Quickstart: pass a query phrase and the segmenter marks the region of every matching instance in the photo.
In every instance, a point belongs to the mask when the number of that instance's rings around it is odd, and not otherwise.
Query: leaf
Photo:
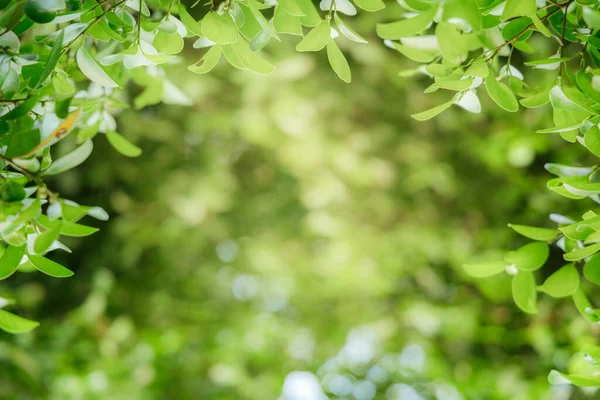
[[[202,21],[201,26],[202,34],[207,38],[215,43],[222,44],[235,43],[238,39],[239,35],[237,27],[234,21],[229,14],[220,15],[216,12],[213,11],[206,14]]]
[[[536,285],[533,273],[526,271],[520,271],[512,278],[512,294],[516,305],[523,311],[532,314],[537,314],[537,307],[536,302],[537,298]]]
[[[83,237],[88,236],[100,230],[97,228],[79,224],[66,220],[50,220],[48,216],[41,214],[36,220],[39,224],[48,229],[52,229],[57,226],[60,226],[60,234],[64,236],[77,237]]]
[[[561,133],[571,131],[577,129],[578,129],[584,125],[587,120],[585,120],[578,123],[571,125],[566,126],[554,127],[543,129],[536,131],[536,133],[544,134],[551,133]]]
[[[315,27],[300,41],[296,47],[296,51],[302,52],[311,51],[318,51],[324,48],[331,39],[331,35],[330,20],[324,20]]]
[[[59,264],[51,260],[44,257],[40,256],[29,255],[28,257],[31,262],[39,271],[44,273],[50,276],[58,278],[64,278],[72,276],[74,273],[70,270]]]
[[[52,47],[52,50],[46,63],[44,69],[37,79],[30,82],[30,87],[36,88],[45,81],[47,77],[51,74],[59,60],[62,50],[64,39],[64,30],[62,30],[58,36],[55,42]]]
[[[482,17],[481,12],[479,9],[477,0],[462,0],[459,2],[462,7],[461,10],[466,20],[470,24],[474,31],[481,31],[483,27]]]
[[[588,149],[591,152],[598,157],[600,157],[600,130],[597,125],[593,125],[593,126],[589,128],[584,137],[584,141],[585,145]]]
[[[330,40],[327,44],[327,54],[329,62],[331,66],[334,71],[344,82],[349,83],[351,82],[351,71],[348,63],[345,57],[334,41]]]
[[[564,374],[556,370],[552,370],[548,375],[548,379],[549,383],[554,384],[560,384],[571,383],[577,386],[584,387],[595,387],[600,386],[600,378],[594,375],[590,375]]]
[[[509,88],[503,83],[497,81],[493,74],[489,74],[485,81],[485,86],[488,94],[493,101],[499,106],[509,112],[514,112],[518,111],[519,104],[515,96]]]
[[[528,16],[535,15],[537,10],[536,0],[507,0],[502,16],[502,20],[506,20],[512,18],[522,16]]]
[[[17,270],[21,260],[25,252],[25,246],[9,246],[5,251],[0,259],[0,280],[5,279],[13,274]]]
[[[600,321],[600,319],[593,310],[590,302],[583,291],[579,287],[572,295],[573,302],[580,313],[587,319],[592,322],[596,322]]]
[[[600,250],[600,243],[598,243],[593,245],[582,248],[577,249],[563,255],[564,259],[568,261],[576,261],[592,255]]]
[[[583,108],[578,105],[573,101],[566,96],[563,90],[560,86],[556,85],[550,91],[550,101],[552,104],[553,108],[560,110],[573,111],[583,111]]]
[[[114,131],[107,131],[106,136],[110,144],[120,153],[128,157],[136,157],[142,154],[142,150],[130,142],[121,135]]]
[[[12,334],[16,334],[25,333],[29,332],[39,326],[39,322],[34,321],[23,318],[16,315],[0,309],[0,329]]]
[[[419,121],[425,121],[435,117],[447,109],[453,104],[454,104],[454,100],[450,100],[450,101],[442,104],[431,109],[415,114],[411,115],[411,117]]]
[[[303,26],[313,27],[319,24],[322,20],[317,9],[311,0],[295,0],[295,2],[303,13],[305,15],[300,17],[300,20]],[[284,2],[287,0],[283,0]]]
[[[489,69],[487,63],[483,60],[477,60],[467,69],[464,75],[467,76],[485,78],[489,75]]]
[[[279,33],[286,33],[296,35],[302,35],[302,25],[300,21],[300,17],[295,15],[288,14],[280,7],[276,7],[275,10],[273,20],[273,28]],[[265,39],[270,39],[270,35],[265,31],[261,31],[265,33]]]
[[[577,84],[582,91],[596,103],[600,103],[600,77],[595,76],[591,76],[585,72],[585,69],[582,69],[577,73],[576,78]]]
[[[520,100],[521,105],[528,108],[536,108],[542,106],[546,104],[550,101],[549,95],[550,89],[546,89],[531,95],[527,97]]]
[[[191,72],[199,74],[204,74],[210,72],[217,64],[220,59],[222,52],[222,45],[215,45],[207,51],[202,59],[197,63],[188,67]]]
[[[414,61],[421,63],[428,63],[432,61],[436,58],[436,54],[432,52],[426,51],[421,50],[410,47],[405,46],[397,42],[390,42],[396,50],[408,58]]]
[[[436,27],[435,33],[437,38],[439,47],[443,57],[451,64],[458,65],[465,61],[468,55],[468,49],[465,41],[459,30],[458,26],[452,23],[440,22]]]
[[[38,236],[35,241],[33,246],[34,252],[38,254],[42,254],[46,252],[48,248],[52,245],[53,242],[59,238],[61,230],[61,224],[59,223],[54,227],[45,231]]]
[[[12,110],[4,115],[0,117],[0,121],[4,121],[15,120],[25,116],[29,113],[38,102],[38,96],[34,96],[22,102],[16,107]]]
[[[167,33],[159,30],[156,34],[152,43],[155,48],[162,54],[167,54],[172,55],[177,54],[181,52],[184,46],[184,39],[177,32],[173,33]]]
[[[27,208],[20,213],[18,217],[11,222],[6,225],[2,227],[1,234],[6,237],[18,229],[24,224],[37,217],[41,212],[41,204],[39,199],[35,199]]]
[[[579,287],[580,281],[579,274],[573,263],[564,266],[549,276],[543,284],[542,286],[542,290],[549,295],[556,298],[566,297],[573,294]]]
[[[589,281],[599,286],[600,286],[600,254],[595,254],[597,255],[592,256],[589,260],[585,265],[583,269],[583,273],[585,278]],[[1,259],[0,262],[1,264]]]
[[[275,67],[267,61],[263,59],[256,53],[250,51],[248,44],[244,39],[240,39],[239,41],[231,45],[230,45],[236,54],[241,63],[249,70],[259,74],[266,75],[272,73],[275,69]]]
[[[190,32],[197,36],[203,36],[201,28],[201,24],[193,18],[185,8],[184,4],[179,4],[179,15],[181,21]]]
[[[366,39],[365,39],[348,26],[338,15],[336,12],[334,15],[334,19],[341,34],[348,39],[357,43],[367,43]]]
[[[78,65],[81,71],[87,78],[101,86],[110,88],[119,87],[119,86],[106,72],[100,65],[90,54],[84,46],[81,46],[77,52],[76,59]]]
[[[478,278],[483,278],[492,276],[500,273],[504,271],[507,265],[506,261],[489,261],[485,262],[463,264],[463,268],[468,275]]]
[[[12,99],[15,94],[19,91],[20,83],[19,75],[17,73],[15,69],[10,69],[7,73],[4,81],[0,87],[0,97],[8,100]]]
[[[437,10],[437,3],[420,14],[414,17],[390,23],[383,23],[377,24],[376,29],[378,36],[384,39],[396,40],[405,37],[417,35],[426,29],[432,22]]]
[[[535,227],[522,225],[509,224],[507,225],[518,233],[524,236],[533,240],[544,241],[550,241],[554,239],[559,233],[557,229],[552,229]]]
[[[516,266],[519,270],[528,271],[534,271],[542,267],[548,258],[549,256],[549,247],[547,243],[543,242],[533,242],[535,243],[530,243],[521,247],[515,251],[508,252],[505,257],[505,261]]]
[[[26,131],[14,134],[11,135],[8,140],[7,150],[6,151],[5,156],[11,158],[17,158],[29,153],[39,145],[40,141],[40,133],[39,129],[26,130]]]
[[[373,12],[381,10],[385,8],[385,3],[381,0],[353,0],[356,5],[360,8],[366,11]]]
[[[86,141],[70,153],[54,161],[47,169],[42,172],[42,175],[55,175],[64,172],[73,168],[81,164],[88,158],[91,153],[93,149],[93,144],[91,140],[86,140]]]
[[[551,33],[550,31],[535,13],[529,16],[532,20],[537,30],[545,36],[549,38],[553,35]]]

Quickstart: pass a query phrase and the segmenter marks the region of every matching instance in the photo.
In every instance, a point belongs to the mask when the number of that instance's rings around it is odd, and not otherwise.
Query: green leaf
[[[549,383],[554,384],[564,384],[566,380],[577,386],[584,387],[595,387],[600,386],[600,379],[598,376],[592,375],[565,374],[555,370],[553,370],[548,374],[548,379]]]
[[[514,112],[518,111],[518,106],[519,104],[515,96],[509,88],[504,83],[497,81],[493,74],[489,74],[485,81],[485,86],[488,94],[493,101],[499,106],[509,112]]]
[[[487,63],[483,60],[479,60],[475,61],[466,71],[464,75],[467,76],[485,78],[489,75],[489,69]]]
[[[502,20],[506,20],[512,18],[522,16],[531,16],[536,14],[537,8],[536,4],[536,0],[507,0],[502,16]]]
[[[552,229],[535,227],[522,225],[509,224],[507,225],[518,233],[524,236],[533,240],[544,241],[550,241],[554,239],[559,233],[557,229]]]
[[[529,96],[525,98],[520,100],[521,105],[528,108],[536,108],[542,106],[546,104],[550,101],[549,92],[550,94],[550,89],[545,89],[547,90],[542,90]]]
[[[537,307],[536,303],[537,297],[536,285],[533,273],[526,271],[520,271],[512,278],[512,294],[516,305],[523,311],[532,314],[537,314]]]
[[[519,270],[528,271],[534,271],[542,267],[548,258],[549,256],[549,247],[547,243],[543,242],[533,242],[535,243],[530,243],[521,247],[516,251],[512,251],[506,254],[505,259],[507,263],[515,265]]]
[[[596,103],[600,103],[600,77],[595,76],[587,74],[583,68],[577,73],[576,78],[577,84],[582,91],[591,99]]]
[[[435,85],[442,89],[457,91],[463,91],[469,88],[473,83],[473,78],[468,78],[452,80],[452,79],[443,78],[441,79],[436,79]]]
[[[272,73],[275,69],[275,67],[267,61],[263,59],[256,53],[250,51],[248,43],[244,39],[240,39],[238,42],[231,44],[232,49],[233,49],[241,63],[249,70],[259,74],[266,75]]]
[[[425,111],[415,114],[411,115],[411,117],[419,121],[425,121],[435,117],[447,109],[453,104],[454,104],[454,100],[450,100],[450,101]]]
[[[580,281],[579,274],[573,263],[564,266],[549,276],[543,284],[542,286],[542,290],[549,295],[556,298],[566,297],[573,294],[579,287]]]
[[[25,333],[29,332],[38,326],[39,326],[39,322],[34,321],[23,318],[16,315],[0,309],[0,329],[12,334],[16,334]]]
[[[90,54],[86,48],[82,45],[77,52],[76,59],[78,65],[82,73],[92,81],[98,84],[98,85],[110,88],[119,87],[119,86],[106,72],[100,65]]]
[[[35,253],[40,254],[45,253],[55,240],[59,238],[61,230],[61,224],[59,223],[54,227],[45,231],[39,235],[36,239],[34,243],[33,249]]]
[[[1,234],[4,236],[8,236],[24,224],[37,217],[41,212],[41,204],[39,199],[35,199],[33,203],[20,213],[18,217],[11,222],[4,226],[2,228]]]
[[[600,254],[595,254],[597,255],[592,256],[589,260],[585,265],[583,271],[584,277],[589,281],[599,286],[600,286]]]
[[[37,147],[41,140],[40,135],[39,129],[31,129],[11,135],[8,140],[8,144],[5,156],[11,158],[16,158],[27,154]]]
[[[288,14],[279,6],[275,8],[273,20],[273,27],[277,33],[286,33],[296,35],[302,35],[302,25],[300,21],[300,17],[295,15]],[[267,33],[266,37],[269,38],[270,37]]]
[[[481,31],[483,27],[482,17],[481,12],[479,9],[477,0],[460,0],[461,10],[464,17],[471,26],[474,31]]]
[[[7,73],[4,81],[0,87],[0,98],[6,99],[8,100],[12,99],[15,94],[19,91],[20,83],[19,75],[17,73],[15,69],[10,69]]]
[[[391,42],[395,49],[402,54],[408,58],[414,61],[421,63],[428,63],[432,61],[436,58],[436,54],[432,52],[426,51],[421,50],[410,47],[405,46],[397,42]]]
[[[581,314],[587,319],[591,322],[596,322],[600,321],[600,319],[593,310],[590,302],[584,292],[579,288],[572,294],[572,298],[576,307]]]
[[[564,259],[568,261],[576,261],[592,255],[600,250],[600,243],[598,243],[593,245],[582,248],[577,249],[563,255]]]
[[[331,35],[330,20],[324,20],[315,27],[300,41],[296,47],[296,51],[302,52],[311,51],[318,51],[324,48],[331,39]]]
[[[23,117],[27,115],[33,108],[37,103],[39,98],[36,96],[34,96],[20,103],[19,105],[9,112],[1,117],[0,116],[0,121],[6,121],[15,120]]]
[[[483,262],[464,264],[463,268],[468,275],[478,278],[483,278],[492,276],[500,273],[504,271],[507,265],[506,261],[486,261],[488,262]]]
[[[396,40],[405,37],[417,35],[426,29],[432,22],[437,10],[437,3],[420,14],[414,17],[390,23],[377,24],[376,29],[378,36],[384,39]]]
[[[536,133],[544,134],[551,133],[559,133],[571,131],[577,129],[581,127],[585,124],[586,120],[585,120],[578,123],[566,126],[556,127],[554,127],[543,129],[536,131]]]
[[[0,259],[0,280],[5,279],[13,274],[17,270],[21,260],[25,252],[25,246],[9,246],[2,255]]]
[[[336,12],[334,15],[334,19],[341,34],[351,41],[358,43],[367,43],[367,41],[342,20]]]
[[[156,34],[154,38],[152,43],[155,48],[162,54],[169,54],[171,55],[180,53],[183,49],[184,45],[184,39],[177,32],[173,33],[169,33],[165,32],[159,30]]]
[[[64,30],[61,31],[52,47],[52,50],[46,63],[43,71],[37,78],[30,82],[30,87],[36,88],[46,80],[46,79],[54,70],[59,60],[62,50],[64,39]]]
[[[238,39],[239,35],[237,27],[232,17],[228,14],[219,15],[217,12],[209,12],[203,19],[201,25],[202,34],[207,38],[215,43],[222,44],[235,43]]]
[[[142,154],[142,150],[130,142],[117,132],[113,131],[109,131],[105,134],[110,144],[120,153],[128,157],[136,157]]]
[[[592,153],[600,158],[600,130],[597,125],[593,125],[593,126],[589,128],[584,137],[584,141],[585,145],[588,149]]]
[[[233,45],[223,45],[222,50],[226,60],[233,66],[236,68],[243,70],[247,70],[247,68],[242,62],[239,58],[237,54],[234,50],[232,46]]]
[[[217,64],[220,59],[222,52],[222,45],[215,45],[209,49],[201,60],[195,64],[188,67],[191,72],[199,74],[204,74],[210,72]]]
[[[356,5],[360,8],[366,11],[373,12],[381,10],[385,8],[385,3],[381,0],[353,0]]]
[[[190,32],[197,36],[203,36],[201,28],[201,24],[193,18],[185,8],[183,4],[179,4],[179,14],[181,22],[183,23],[188,30]]]
[[[93,149],[93,144],[92,140],[86,140],[86,141],[70,153],[54,161],[47,169],[43,171],[42,175],[55,175],[64,172],[73,168],[81,164],[88,158],[91,153]]]
[[[550,101],[554,109],[569,111],[583,111],[583,108],[567,97],[563,90],[560,86],[556,85],[550,91]]]
[[[351,81],[351,71],[348,63],[345,57],[335,42],[336,41],[331,40],[327,45],[327,54],[329,62],[332,68],[337,75],[345,82],[350,83]]]
[[[31,262],[39,271],[44,273],[50,276],[58,278],[64,278],[72,276],[74,273],[70,270],[59,264],[51,260],[44,257],[40,256],[29,255],[28,257]]]
[[[312,27],[316,26],[322,21],[319,13],[313,2],[310,0],[295,0],[295,2],[303,13],[305,15],[300,17],[300,20],[303,26]]]
[[[545,36],[549,38],[552,36],[552,35],[550,31],[535,13],[529,16],[532,20],[537,30]]]
[[[92,227],[71,222],[67,220],[57,220],[51,221],[46,215],[42,214],[36,220],[39,224],[48,229],[52,229],[60,225],[60,235],[74,237],[83,237],[88,236],[98,231],[100,229]]]
[[[451,23],[441,22],[436,26],[435,32],[440,50],[445,60],[454,65],[458,65],[465,61],[468,55],[468,49],[465,41],[457,25]]]

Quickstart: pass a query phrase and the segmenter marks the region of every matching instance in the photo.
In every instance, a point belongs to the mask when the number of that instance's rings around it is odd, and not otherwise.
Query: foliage
[[[600,64],[596,33],[600,19],[600,11],[595,1],[538,2],[534,0],[518,1],[507,0],[482,2],[406,3],[417,15],[413,18],[377,25],[378,34],[388,41],[388,45],[415,61],[427,64],[418,70],[431,76],[434,82],[425,92],[431,92],[443,89],[455,92],[451,100],[441,105],[414,115],[417,120],[431,119],[454,104],[474,113],[482,112],[477,90],[482,84],[492,101],[505,111],[516,112],[520,107],[535,108],[548,104],[552,105],[554,125],[536,132],[546,134],[558,134],[568,142],[579,143],[595,155],[600,155],[597,145],[600,99],[594,85]],[[594,323],[600,322],[599,313],[590,302],[580,284],[580,273],[575,263],[593,263],[584,270],[584,276],[594,284],[594,254],[600,251],[596,223],[599,218],[593,210],[588,210],[579,218],[572,219],[553,212],[550,217],[556,228],[541,228],[519,225],[509,225],[519,234],[537,241],[505,254],[503,258],[465,265],[465,270],[475,277],[487,277],[505,271],[513,276],[512,292],[516,305],[527,313],[537,314],[537,292],[557,298],[571,297],[583,317]],[[590,199],[600,203],[596,167],[577,167],[548,163],[546,169],[558,177],[548,181],[548,189],[571,200]],[[548,241],[564,251],[566,264],[548,276],[539,287],[534,273],[545,264],[549,256]],[[597,370],[587,367],[570,375],[554,372],[549,376],[552,381],[560,375],[576,384],[598,386]],[[533,41],[543,39],[534,35],[542,35],[555,44],[554,54],[539,57]],[[534,69],[553,71],[535,81],[526,83],[519,64]],[[523,61],[516,61],[518,53]],[[390,40],[400,40],[399,45]]]
[[[276,68],[261,55],[265,47],[278,49],[284,35],[299,36],[295,49],[298,53],[323,51],[333,71],[342,81],[351,82],[352,73],[345,53],[356,51],[341,44],[341,36],[365,49],[366,41],[345,19],[358,13],[355,6],[371,13],[385,9],[382,0],[321,0],[318,8],[309,0],[281,0],[277,3],[242,0],[190,4],[176,0],[111,0],[62,1],[16,0],[0,3],[0,130],[2,145],[2,215],[0,230],[6,247],[0,259],[0,280],[19,272],[38,271],[56,278],[70,277],[74,272],[45,256],[54,249],[69,250],[61,241],[95,233],[97,228],[77,223],[86,215],[103,220],[109,218],[103,208],[82,206],[61,196],[44,183],[54,175],[68,174],[92,155],[99,136],[106,135],[107,143],[125,157],[138,157],[143,151],[117,130],[115,116],[131,104],[138,110],[161,103],[192,106],[193,96],[164,71],[179,60],[188,38],[194,38],[193,47],[204,52],[203,58],[186,69],[199,75],[209,73],[223,57],[232,67],[268,76]],[[398,14],[398,21],[377,23],[376,32],[385,44],[421,66],[401,73],[402,77],[425,75],[434,80],[425,93],[448,91],[453,94],[439,105],[412,115],[418,122],[440,117],[454,105],[474,114],[482,113],[481,86],[501,111],[516,112],[523,106],[535,114],[540,106],[551,105],[553,125],[538,127],[539,134],[557,134],[568,142],[580,144],[596,156],[600,156],[600,97],[597,91],[600,61],[600,9],[595,1],[448,0],[444,1],[400,0],[404,13],[393,9],[376,15],[388,21]],[[592,210],[572,206],[564,211],[550,209],[553,228],[540,228],[519,223],[509,225],[515,232],[534,241],[504,254],[464,263],[464,271],[477,278],[487,278],[505,271],[512,277],[511,292],[517,306],[527,314],[540,314],[538,293],[553,298],[571,298],[586,321],[599,323],[600,312],[593,307],[588,283],[599,284],[600,216]],[[557,162],[544,165],[555,177],[546,183],[549,190],[570,200],[600,200],[597,166],[572,166]],[[550,382],[568,381],[581,386],[599,386],[597,365],[573,362],[568,373],[551,372]],[[311,210],[309,224],[325,237],[336,231],[335,217],[314,211],[314,204],[303,198],[304,206]],[[0,328],[11,333],[29,332],[39,324],[1,309]],[[550,245],[564,251],[564,263],[553,265]],[[600,350],[587,345],[582,350],[594,361]],[[292,173],[310,171],[310,163],[291,166]],[[267,145],[257,131],[249,141]],[[51,150],[60,142],[61,158],[53,157]],[[387,167],[375,165],[384,181]],[[218,209],[227,196],[210,203]],[[324,187],[337,187],[333,177]],[[521,70],[529,66],[527,82]],[[196,218],[203,218],[203,211],[195,211]],[[2,299],[6,306],[13,301]]]

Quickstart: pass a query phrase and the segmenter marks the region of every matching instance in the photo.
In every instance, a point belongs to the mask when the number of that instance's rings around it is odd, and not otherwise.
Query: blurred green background
[[[422,94],[427,78],[398,78],[398,71],[414,67],[370,36],[370,45],[344,48],[352,60],[353,84],[346,85],[332,74],[324,54],[299,55],[285,42],[269,51],[279,70],[266,78],[235,70],[223,64],[208,76],[191,75],[183,64],[169,66],[169,79],[194,101],[193,107],[155,106],[118,112],[120,132],[145,150],[139,159],[126,159],[110,149],[103,137],[96,140],[97,150],[85,165],[50,183],[62,194],[81,203],[105,206],[113,218],[93,237],[68,243],[75,251],[59,259],[77,273],[71,280],[58,280],[38,274],[21,274],[0,285],[0,294],[18,299],[20,315],[41,319],[41,327],[27,335],[0,337],[0,399],[123,399],[298,400],[541,399],[594,398],[595,392],[547,384],[548,370],[565,368],[576,344],[595,333],[571,305],[542,297],[537,317],[524,315],[512,304],[508,275],[474,281],[463,273],[460,265],[473,257],[489,255],[526,243],[505,226],[509,221],[544,226],[550,212],[573,211],[573,203],[545,191],[544,161],[584,164],[581,151],[558,138],[532,133],[551,118],[545,107],[510,115],[484,103],[484,114],[472,115],[455,107],[427,124],[414,121],[408,115],[448,100],[448,93]],[[368,32],[374,21],[368,16],[359,21]],[[190,48],[189,58],[201,57]]]

